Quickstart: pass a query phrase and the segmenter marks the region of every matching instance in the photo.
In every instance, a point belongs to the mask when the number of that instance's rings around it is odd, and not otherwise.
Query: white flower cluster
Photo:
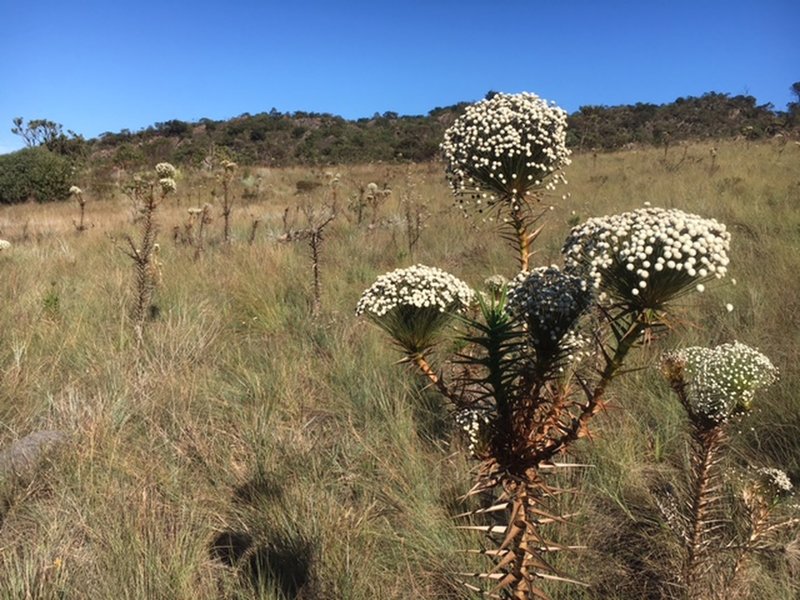
[[[472,409],[465,409],[454,414],[457,423],[465,433],[469,442],[468,449],[471,454],[475,455],[479,447],[483,445],[486,429],[490,422],[489,416],[483,411]]]
[[[159,183],[164,194],[175,192],[177,188],[176,183],[174,179],[169,177],[159,178]]]
[[[703,280],[723,277],[727,272],[730,236],[724,225],[713,219],[707,219],[675,209],[652,208],[648,207],[616,215],[592,218],[572,230],[562,250],[568,270],[579,273],[592,282],[595,287],[618,298],[651,308],[657,308],[667,301],[693,288],[703,292]]]
[[[756,471],[762,485],[768,489],[774,495],[780,495],[792,493],[793,486],[792,482],[787,473],[780,469],[765,467],[760,468]]]
[[[578,277],[560,270],[556,265],[520,272],[509,285],[506,309],[513,317],[524,323],[533,347],[539,352],[553,352],[572,329],[578,319],[588,308],[592,302],[593,296],[586,281]],[[569,350],[576,345],[573,338],[570,349],[562,348],[560,350]]]
[[[755,349],[739,342],[721,344],[715,348],[691,347],[665,355],[665,363],[678,370],[682,381],[686,386],[686,397],[693,415],[718,423],[726,422],[732,416],[748,412],[752,407],[752,403],[756,390],[770,385],[778,379],[778,370],[767,357]]]
[[[82,193],[82,189],[77,186],[74,185],[69,188],[69,194],[75,196],[80,196]]]
[[[362,295],[357,305],[356,315],[367,313],[374,317],[381,317],[399,306],[408,306],[418,308],[436,308],[440,312],[462,311],[472,303],[474,292],[467,284],[454,276],[438,268],[418,264],[409,268],[398,269],[380,276]]]
[[[0,252],[8,249],[11,248],[12,244],[6,240],[2,239],[0,239]]]
[[[172,164],[165,162],[156,164],[155,169],[156,173],[159,179],[171,178],[170,179],[175,177],[177,172],[175,168]]]
[[[567,112],[531,93],[499,94],[467,107],[465,111],[445,133],[441,148],[447,163],[447,179],[463,207],[472,199],[480,211],[483,205],[491,206],[500,201],[510,202],[512,209],[518,209],[520,201],[534,188],[543,187],[552,191],[559,182],[565,182],[562,168],[570,164],[570,151],[566,146]]]

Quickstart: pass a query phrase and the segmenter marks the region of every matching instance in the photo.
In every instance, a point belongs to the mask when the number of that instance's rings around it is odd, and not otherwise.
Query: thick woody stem
[[[709,525],[709,515],[712,511],[717,491],[713,484],[714,468],[717,463],[724,438],[722,426],[715,426],[708,429],[696,431],[695,437],[693,490],[686,553],[683,570],[684,581],[691,598],[702,598],[702,578],[709,548],[707,536]]]
[[[420,353],[416,353],[409,356],[409,361],[413,363],[431,382],[444,397],[452,401],[454,399],[451,391],[444,381],[442,377],[435,372],[424,356]]]

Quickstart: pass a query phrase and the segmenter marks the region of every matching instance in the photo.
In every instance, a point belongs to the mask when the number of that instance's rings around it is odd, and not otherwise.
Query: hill
[[[426,115],[404,116],[389,112],[355,120],[324,113],[281,113],[275,110],[253,115],[247,113],[223,122],[205,118],[193,123],[177,120],[163,122],[138,132],[105,133],[90,142],[91,152],[112,161],[116,166],[125,167],[167,160],[180,164],[199,166],[207,157],[221,153],[236,159],[239,163],[284,166],[303,164],[333,164],[396,160],[425,161],[436,157],[443,133],[468,104],[460,103],[452,106],[435,108]],[[732,138],[742,136],[752,139],[768,137],[798,126],[797,112],[777,113],[771,105],[758,105],[754,97],[711,92],[698,97],[679,98],[671,103],[661,105],[640,103],[620,106],[583,106],[569,117],[569,143],[574,149],[615,150],[630,144],[662,145],[689,139]]]

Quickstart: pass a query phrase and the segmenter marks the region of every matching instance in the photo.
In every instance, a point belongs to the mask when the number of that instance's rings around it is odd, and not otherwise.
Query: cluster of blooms
[[[175,192],[177,188],[176,183],[174,179],[169,177],[164,177],[159,179],[159,183],[164,194]]]
[[[79,196],[82,194],[82,190],[78,186],[72,185],[69,190],[69,194],[75,196]]]
[[[570,152],[566,145],[567,112],[531,93],[499,94],[467,107],[465,111],[445,133],[441,148],[447,163],[447,178],[463,209],[472,199],[480,211],[484,204],[491,207],[498,202],[508,202],[514,210],[518,209],[520,201],[534,188],[544,187],[552,191],[559,182],[565,182],[562,168],[570,164]]]
[[[486,290],[493,294],[499,294],[509,282],[507,278],[500,274],[496,274],[489,277],[484,280],[484,286]]]
[[[662,304],[691,289],[704,290],[702,282],[714,277],[721,278],[727,271],[730,236],[724,225],[713,219],[707,219],[675,209],[648,208],[615,215],[590,219],[572,230],[562,250],[568,270],[579,273],[593,283],[594,287],[617,298],[650,308],[659,308]]]
[[[454,276],[438,268],[418,264],[414,266],[395,270],[379,277],[362,295],[356,307],[356,315],[366,314],[380,318],[399,306],[408,306],[418,308],[434,308],[441,312],[462,311],[472,303],[474,292],[467,284]]]
[[[460,426],[465,433],[469,442],[468,449],[471,454],[475,455],[479,447],[483,444],[485,436],[485,431],[490,422],[489,415],[484,411],[472,409],[466,409],[456,413],[455,416],[456,423]]]
[[[6,240],[2,239],[0,239],[0,252],[8,249],[11,247],[11,243]]]
[[[234,162],[226,159],[226,160],[221,161],[221,165],[224,171],[229,172],[229,173],[235,171],[238,165]]]
[[[171,164],[166,162],[156,164],[155,169],[156,173],[159,179],[172,178],[176,177],[176,171],[175,167]]]
[[[764,467],[757,469],[756,473],[758,477],[760,486],[764,488],[770,495],[775,496],[790,494],[793,489],[793,484],[787,473],[780,469],[774,468]]]
[[[509,285],[506,309],[512,316],[522,322],[527,329],[530,342],[537,352],[550,354],[559,347],[565,338],[572,330],[578,319],[592,303],[593,295],[585,280],[560,270],[556,265],[521,272]],[[573,335],[570,339],[570,348],[560,347],[561,351],[571,350],[580,346],[579,337]]]
[[[667,354],[664,360],[668,370],[677,374],[686,388],[686,397],[693,417],[699,417],[717,424],[725,422],[733,416],[749,412],[756,390],[770,385],[778,379],[778,370],[767,357],[755,349],[739,342],[733,342],[712,348],[692,347]]]

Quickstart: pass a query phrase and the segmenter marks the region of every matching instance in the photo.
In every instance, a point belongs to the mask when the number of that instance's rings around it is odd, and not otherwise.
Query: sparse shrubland
[[[50,451],[32,474],[0,474],[0,598],[348,598],[470,598],[460,574],[485,570],[474,532],[456,528],[475,475],[469,440],[430,380],[402,364],[384,332],[353,314],[360,296],[381,274],[416,263],[435,265],[478,290],[488,275],[517,276],[518,260],[498,235],[498,223],[462,216],[447,185],[443,164],[339,166],[340,215],[326,226],[321,256],[323,296],[316,319],[312,270],[306,245],[281,243],[284,209],[298,204],[297,181],[317,181],[302,200],[320,209],[331,200],[325,176],[297,167],[279,169],[239,166],[231,183],[238,191],[244,178],[260,177],[262,194],[251,198],[237,192],[226,245],[224,225],[206,229],[201,260],[165,232],[184,228],[187,207],[211,202],[206,173],[183,169],[173,198],[158,204],[161,282],[158,309],[138,336],[129,311],[137,302],[129,259],[112,244],[140,231],[121,192],[102,200],[82,184],[88,227],[76,236],[74,203],[13,205],[0,208],[0,238],[9,242],[0,253],[0,423],[0,449],[35,430],[64,431],[69,440]],[[694,346],[713,347],[736,340],[762,351],[779,370],[781,379],[756,394],[749,415],[726,423],[727,442],[718,475],[724,482],[724,507],[733,507],[730,539],[749,539],[767,512],[769,519],[791,518],[794,499],[773,494],[754,469],[782,469],[795,485],[800,481],[800,292],[796,275],[800,211],[800,148],[793,143],[713,141],[685,147],[655,148],[595,155],[577,154],[566,168],[568,199],[553,201],[528,257],[532,266],[554,264],[571,227],[596,217],[640,210],[646,203],[718,220],[731,235],[727,276],[673,302],[669,336],[656,335],[632,353],[623,373],[610,387],[585,439],[577,440],[558,461],[593,465],[550,475],[554,487],[580,490],[550,500],[547,509],[571,519],[546,525],[548,543],[585,548],[547,554],[553,572],[585,582],[587,588],[541,579],[540,588],[553,598],[683,598],[687,547],[663,516],[667,501],[691,493],[693,436],[685,409],[661,373],[664,352]],[[789,527],[762,552],[736,545],[722,551],[720,576],[731,583],[729,597],[789,600],[799,593],[798,539]],[[373,226],[369,206],[362,206],[362,225],[345,203],[370,181],[399,191],[383,197]],[[410,180],[428,215],[410,254],[403,196]],[[429,356],[435,366],[466,346],[449,331]],[[225,223],[219,206],[209,206],[216,223]],[[249,244],[254,218],[259,232]]]

